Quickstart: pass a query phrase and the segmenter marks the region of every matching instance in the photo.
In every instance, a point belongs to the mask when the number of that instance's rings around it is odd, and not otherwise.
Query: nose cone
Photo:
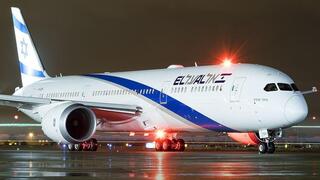
[[[292,97],[287,101],[287,102],[285,106],[285,115],[287,119],[290,123],[296,124],[304,120],[306,117],[308,113],[308,108],[305,100],[303,96],[301,95],[297,95]]]

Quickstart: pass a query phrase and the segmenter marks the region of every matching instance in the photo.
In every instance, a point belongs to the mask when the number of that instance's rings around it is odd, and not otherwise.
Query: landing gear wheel
[[[171,146],[172,144],[171,140],[167,139],[165,139],[162,144],[162,149],[165,151],[170,151],[171,150]]]
[[[155,150],[157,151],[161,151],[162,149],[162,141],[159,139],[155,141]]]
[[[275,146],[273,142],[270,142],[269,144],[268,142],[268,146],[267,153],[272,154],[275,152]]]
[[[184,151],[185,149],[185,143],[183,139],[178,139],[176,143],[176,150],[179,151]]]
[[[86,140],[88,141],[85,141],[81,143],[82,149],[82,151],[90,151],[90,140]]]
[[[260,154],[265,154],[267,152],[268,148],[266,143],[263,142],[259,144],[258,149]]]
[[[93,151],[97,151],[98,147],[98,144],[96,139],[92,138],[90,141],[90,150]]]
[[[69,151],[74,151],[75,149],[74,145],[72,144],[68,144],[67,146]]]
[[[82,144],[74,144],[74,149],[77,151],[82,151]]]

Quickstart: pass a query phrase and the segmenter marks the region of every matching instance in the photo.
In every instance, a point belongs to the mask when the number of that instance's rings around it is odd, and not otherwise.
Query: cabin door
[[[170,81],[167,81],[163,82],[161,87],[160,94],[160,104],[167,104],[168,102],[168,98],[167,94],[168,94],[171,82]]]
[[[230,95],[230,102],[239,102],[240,100],[240,99],[242,88],[246,79],[245,77],[239,77],[235,78],[235,79],[231,88]]]

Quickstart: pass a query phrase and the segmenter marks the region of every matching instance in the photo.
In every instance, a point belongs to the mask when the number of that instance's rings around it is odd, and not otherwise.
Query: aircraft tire
[[[177,140],[176,149],[178,151],[184,151],[185,149],[185,141],[183,139],[179,139]]]
[[[158,151],[162,151],[162,143],[163,141],[159,139],[158,138],[155,142],[155,150]]]
[[[170,139],[165,139],[162,144],[162,149],[165,151],[170,151],[171,149],[171,147],[172,143]]]
[[[266,143],[263,142],[258,145],[258,149],[260,154],[265,154],[267,152],[268,148]]]
[[[273,142],[269,142],[271,143],[268,143],[268,147],[267,152],[269,154],[273,154],[274,153],[276,148],[275,147],[275,146]]]

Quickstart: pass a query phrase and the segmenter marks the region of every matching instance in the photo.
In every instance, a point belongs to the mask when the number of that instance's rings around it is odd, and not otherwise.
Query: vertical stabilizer
[[[11,9],[13,21],[15,36],[17,48],[21,77],[23,86],[26,86],[35,82],[49,77],[45,71],[39,57],[35,47],[32,41],[29,31],[23,18],[20,9],[15,7],[12,7]]]

